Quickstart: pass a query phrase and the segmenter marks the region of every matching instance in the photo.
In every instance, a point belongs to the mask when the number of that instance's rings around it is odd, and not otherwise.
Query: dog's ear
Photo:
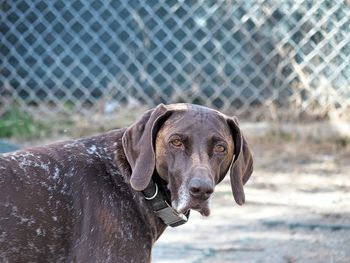
[[[230,173],[230,177],[232,192],[235,200],[238,205],[243,205],[245,201],[245,195],[243,185],[247,182],[251,175],[253,171],[253,158],[247,142],[242,133],[239,127],[238,121],[236,117],[230,117],[226,119],[231,131],[233,136],[234,146],[234,155],[231,166]]]
[[[132,188],[138,191],[144,190],[149,184],[155,168],[155,152],[154,147],[155,137],[160,127],[160,120],[166,117],[169,112],[166,106],[161,104],[153,109],[149,110],[137,121],[132,125],[126,129],[122,138],[122,143],[127,160],[132,170],[130,181]]]

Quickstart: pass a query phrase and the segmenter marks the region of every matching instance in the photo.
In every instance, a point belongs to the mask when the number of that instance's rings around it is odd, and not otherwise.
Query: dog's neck
[[[165,223],[165,225],[174,227],[186,223],[189,216],[189,211],[185,214],[180,214],[175,211],[171,206],[171,196],[170,192],[167,187],[167,182],[165,181],[155,172],[148,187],[143,191],[143,195],[148,206],[151,208],[153,213]],[[118,141],[117,145],[117,149],[115,155],[115,161],[120,170],[120,173],[123,175],[126,182],[131,188],[129,181],[131,174],[131,168],[127,160],[121,141]]]
[[[148,221],[153,221],[156,226],[154,233],[155,239],[156,241],[163,232],[167,226],[154,212],[150,206],[148,205],[146,200],[142,192],[138,192],[132,189],[130,183],[130,179],[132,171],[130,166],[127,160],[122,144],[121,139],[117,141],[115,152],[114,150],[114,161],[116,165],[113,165],[114,169],[117,169],[119,173],[123,178],[124,181],[128,186],[134,193],[135,198],[136,202],[140,203],[139,207],[142,214],[147,213],[148,215],[152,215],[151,218],[145,218],[145,224],[148,224]],[[163,184],[159,182],[160,184],[161,191],[166,194],[170,201],[170,194],[166,188]],[[148,207],[146,212],[145,207]],[[115,178],[112,179],[115,180]],[[152,223],[149,224],[152,225]]]

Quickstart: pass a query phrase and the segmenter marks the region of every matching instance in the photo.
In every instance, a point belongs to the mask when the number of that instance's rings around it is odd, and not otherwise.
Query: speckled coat
[[[0,157],[0,262],[94,262],[141,263],[150,261],[152,246],[164,230],[165,226],[152,210],[142,195],[154,175],[174,209],[182,213],[193,209],[205,216],[210,215],[209,198],[215,187],[229,171],[233,196],[237,204],[242,205],[245,199],[243,186],[251,176],[253,169],[253,158],[248,145],[238,125],[237,119],[205,107],[188,104],[178,104],[166,105],[160,104],[155,108],[145,112],[136,122],[127,128],[80,140],[70,141],[8,154]]]
[[[138,262],[150,262],[152,246],[166,227],[155,215],[151,210],[140,193],[133,190],[129,184],[130,167],[126,161],[121,141],[123,129],[84,139],[68,141],[47,146],[35,148],[8,154],[0,155],[0,262]]]

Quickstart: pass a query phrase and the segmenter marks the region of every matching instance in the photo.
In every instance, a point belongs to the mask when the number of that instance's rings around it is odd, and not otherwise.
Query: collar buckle
[[[156,215],[163,220],[163,222],[167,225],[174,227],[184,224],[188,221],[189,213],[189,211],[184,214],[183,213],[179,213],[174,209],[165,201],[165,202],[167,206],[159,210],[155,211]]]
[[[155,214],[167,225],[172,227],[176,227],[181,225],[187,222],[189,217],[190,211],[188,211],[185,213],[179,213],[169,204],[161,193],[159,188],[157,184],[151,180],[147,188],[143,191],[143,195],[146,201],[150,203]]]

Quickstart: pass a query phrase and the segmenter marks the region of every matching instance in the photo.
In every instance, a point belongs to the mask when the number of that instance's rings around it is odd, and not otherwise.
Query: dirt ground
[[[245,189],[246,193],[246,204],[240,207],[234,203],[228,178],[217,187],[212,202],[211,216],[205,219],[196,212],[192,212],[188,224],[175,228],[168,228],[157,242],[153,252],[153,263],[184,263],[229,262],[270,262],[305,262],[309,263],[318,262],[350,262],[350,151],[334,143],[287,140],[282,138],[277,140],[261,139],[250,142],[253,148],[255,160],[255,170]]]

